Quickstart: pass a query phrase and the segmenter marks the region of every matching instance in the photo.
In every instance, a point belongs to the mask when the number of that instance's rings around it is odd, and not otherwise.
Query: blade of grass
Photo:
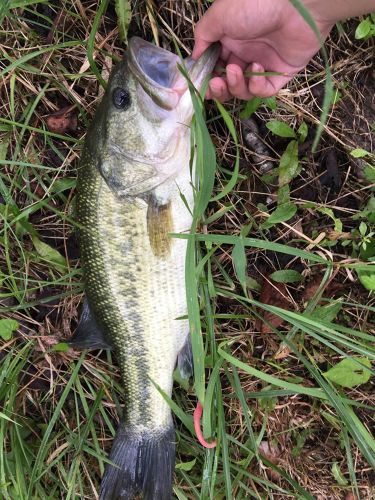
[[[170,233],[173,238],[187,239],[188,240],[194,238],[198,241],[210,242],[218,245],[225,244],[234,245],[239,242],[239,239],[242,238],[244,246],[268,250],[298,257],[314,262],[327,265],[331,265],[333,264],[318,255],[286,245],[271,242],[254,238],[246,238],[238,236],[221,235],[211,234],[199,234],[201,233],[192,234]]]
[[[66,385],[53,414],[45,431],[36,457],[29,481],[28,495],[31,497],[36,478],[39,477],[42,472],[44,461],[49,448],[48,441],[56,422],[65,403],[67,397],[72,388],[72,387],[75,382],[86,353],[83,352],[73,369],[70,377]]]
[[[18,68],[24,64],[32,59],[36,58],[45,53],[71,47],[75,47],[81,45],[82,45],[82,41],[69,41],[67,42],[63,42],[58,44],[50,45],[46,46],[48,47],[41,48],[36,51],[29,53],[14,61],[9,65],[4,68],[0,73],[0,79],[4,78],[6,74]],[[3,118],[1,121],[6,122]]]
[[[315,152],[325,126],[328,116],[333,95],[333,87],[332,76],[329,64],[329,58],[320,33],[315,21],[308,10],[300,0],[288,0],[293,5],[309,26],[316,36],[319,42],[325,66],[326,78],[324,97],[322,107],[322,111],[318,127],[312,147],[312,151]]]
[[[102,19],[107,9],[110,0],[101,0],[93,22],[89,37],[87,43],[87,56],[91,69],[96,77],[101,86],[105,89],[106,87],[106,83],[103,79],[95,61],[94,54],[95,41],[99,26]]]
[[[231,179],[227,183],[221,192],[217,195],[213,197],[211,201],[218,201],[227,195],[233,189],[236,184],[238,180],[239,168],[239,147],[235,127],[232,119],[229,114],[224,107],[219,101],[215,101],[221,115],[233,139],[236,149],[236,153],[233,172]]]
[[[223,348],[231,342],[229,341],[221,342],[218,348],[218,354],[235,366],[261,380],[278,387],[292,391],[296,394],[303,394],[320,399],[326,399],[326,396],[322,390],[317,388],[311,388],[288,382],[273,376],[265,373],[246,364],[229,354]]]

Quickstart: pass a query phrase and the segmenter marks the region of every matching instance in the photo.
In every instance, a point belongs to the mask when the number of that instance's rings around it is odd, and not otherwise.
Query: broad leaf
[[[247,261],[245,251],[244,243],[241,237],[233,247],[232,254],[232,260],[235,272],[238,279],[244,289],[246,289],[246,275]]]
[[[370,165],[367,165],[364,169],[364,174],[366,178],[366,179],[370,184],[374,184],[375,182],[375,167]]]
[[[132,13],[131,8],[130,0],[116,0],[115,4],[115,8],[118,20],[118,25],[120,38],[122,42],[127,43],[127,35]]]
[[[195,457],[192,461],[181,463],[176,464],[175,468],[178,469],[186,471],[191,471],[194,466],[196,462],[196,458]]]
[[[358,39],[362,39],[369,35],[371,30],[372,24],[370,18],[367,18],[362,21],[359,24],[356,29],[355,34],[355,38]]]
[[[336,217],[332,209],[327,207],[319,207],[315,208],[321,213],[326,215],[331,218],[334,222],[334,230],[340,233],[343,231],[343,227],[342,222],[339,218]]]
[[[37,237],[33,235],[32,239],[35,249],[37,253],[42,259],[48,263],[58,271],[62,273],[67,270],[67,265],[66,260],[57,250],[53,248],[49,245],[43,242]]]
[[[294,130],[287,124],[284,122],[277,120],[272,120],[266,123],[266,127],[273,133],[278,136],[286,138],[296,138],[296,134]]]
[[[306,123],[307,122],[302,122],[300,126],[297,131],[297,134],[299,143],[303,143],[306,139],[308,134],[308,127]]]
[[[290,189],[288,184],[287,184],[283,186],[282,186],[278,189],[277,196],[277,204],[280,206],[287,203],[290,203]]]
[[[279,171],[279,187],[289,184],[292,179],[297,175],[299,170],[298,151],[298,144],[296,140],[292,140],[288,145],[286,149],[282,155],[280,160]]]
[[[294,270],[278,270],[271,274],[270,277],[273,281],[281,283],[294,283],[299,282],[303,279],[300,273]]]
[[[68,344],[65,342],[59,342],[61,343],[54,344],[52,347],[52,351],[59,352],[68,352],[70,348],[69,344]]]
[[[323,306],[317,306],[311,315],[313,319],[317,320],[321,320],[327,322],[331,322],[335,320],[342,307],[342,303],[339,301],[333,301],[333,302]]]
[[[0,319],[0,336],[3,340],[7,341],[11,339],[13,332],[17,330],[19,328],[19,324],[16,320],[10,319]]]
[[[371,375],[370,371],[365,368],[366,367],[371,368],[371,364],[368,358],[356,358],[356,361],[349,358],[345,358],[325,373],[323,373],[324,377],[334,383],[343,387],[350,388],[366,383],[370,379]],[[358,362],[365,366],[361,367]]]
[[[357,271],[358,276],[361,283],[366,289],[370,291],[375,292],[375,268],[374,270],[370,270],[370,265],[369,267],[369,271]]]
[[[332,473],[335,479],[340,486],[344,486],[348,485],[348,482],[342,472],[339,466],[338,462],[334,462],[331,469],[332,471]]]
[[[355,158],[362,158],[368,156],[370,153],[367,151],[361,148],[356,148],[350,152],[350,155],[354,157]]]
[[[269,217],[262,225],[263,228],[267,229],[278,223],[287,221],[293,217],[297,210],[296,204],[289,203],[285,203],[285,204],[278,206],[275,210]]]
[[[243,120],[248,119],[259,107],[262,103],[262,99],[258,97],[254,97],[254,98],[246,102],[245,108],[241,111],[240,115],[240,119]]]

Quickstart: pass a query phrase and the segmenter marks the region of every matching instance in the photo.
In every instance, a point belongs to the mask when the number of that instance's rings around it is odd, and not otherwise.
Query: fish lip
[[[159,84],[156,80],[152,79],[145,71],[140,62],[141,55],[147,50],[154,55],[158,54],[162,58],[169,60],[172,64],[174,61],[177,70],[177,65],[180,61],[179,57],[172,53],[147,41],[146,41],[139,37],[132,37],[129,41],[129,57],[128,61],[131,68],[137,78],[145,80],[156,88],[166,90],[172,90],[170,87]]]
[[[209,77],[213,70],[219,57],[221,49],[220,43],[216,42],[210,45],[197,60],[194,60],[190,57],[184,60],[185,64],[187,63],[191,65],[188,73],[191,81],[196,88],[200,90],[205,79]]]
[[[181,97],[188,89],[188,83],[181,73],[178,66],[180,65],[184,67],[192,83],[199,90],[205,79],[212,71],[218,58],[220,50],[220,44],[212,44],[202,55],[199,59],[195,61],[189,57],[183,60],[178,56],[169,51],[154,45],[138,37],[133,37],[129,40],[128,65],[130,70],[143,88],[158,105],[167,110],[172,110],[176,107]],[[155,59],[148,68],[152,69],[158,63],[166,65],[169,71],[164,74],[169,76],[168,85],[162,85],[150,76],[145,69],[147,65],[147,56],[149,56],[150,60]],[[144,58],[144,63],[142,68],[142,58]]]

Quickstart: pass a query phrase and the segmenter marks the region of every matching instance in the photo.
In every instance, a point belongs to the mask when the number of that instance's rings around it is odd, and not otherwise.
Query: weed
[[[374,50],[369,37],[349,46],[334,34],[326,46],[326,59],[316,56],[303,75],[275,98],[225,105],[206,103],[206,117],[200,96],[193,94],[196,114],[192,129],[197,164],[196,199],[192,232],[174,237],[188,238],[187,287],[195,364],[195,388],[187,387],[177,377],[171,406],[176,419],[177,447],[174,494],[181,500],[196,498],[341,498],[351,492],[359,498],[372,498],[371,469],[375,464],[375,442],[372,433],[374,397],[374,249],[372,125],[375,121],[365,93],[375,94],[369,69]],[[0,60],[1,83],[0,152],[0,338],[0,489],[2,498],[96,498],[123,399],[118,371],[107,352],[77,353],[65,344],[77,325],[82,289],[74,226],[75,172],[85,133],[111,66],[123,53],[120,37],[138,34],[173,50],[175,44],[183,53],[191,49],[193,25],[209,2],[131,2],[132,19],[129,25],[129,2],[122,11],[118,2],[20,0],[1,3]],[[251,116],[257,122],[268,160],[278,167],[276,172],[261,172],[253,161],[253,150],[246,144],[240,121]],[[202,449],[195,436],[192,415],[198,399],[203,403],[202,435],[218,440],[216,449]],[[47,117],[63,116],[67,108],[76,118],[67,130],[55,131]],[[332,108],[332,96],[323,90],[332,86],[323,69],[329,60],[334,87],[340,90],[340,98]],[[312,146],[322,111],[327,121],[320,142]]]

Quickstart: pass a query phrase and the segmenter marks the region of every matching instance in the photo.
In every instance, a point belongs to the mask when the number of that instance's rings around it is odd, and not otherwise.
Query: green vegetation
[[[276,98],[245,103],[206,104],[206,117],[201,97],[193,93],[196,115],[192,130],[197,168],[194,222],[191,234],[173,236],[188,238],[187,287],[195,363],[194,387],[187,386],[177,375],[172,406],[176,417],[177,451],[174,492],[177,499],[310,498],[372,498],[371,471],[375,465],[375,441],[371,433],[374,415],[374,332],[375,250],[373,125],[375,117],[367,100],[375,94],[375,81],[369,70],[374,48],[372,37],[355,37],[356,21],[343,27],[354,44],[348,48],[344,39],[327,42],[334,88],[340,89],[340,100],[324,99],[324,61],[317,55],[304,76]],[[146,2],[11,0],[0,6],[0,221],[0,497],[7,499],[95,498],[123,402],[118,372],[109,352],[75,352],[65,344],[77,325],[82,286],[74,227],[75,172],[86,130],[112,65],[123,53],[127,36],[137,34],[183,52],[192,45],[192,26],[204,2]],[[217,439],[217,448],[204,450],[196,439],[192,416],[198,397],[203,405],[202,429],[206,440]],[[249,144],[246,120],[255,118],[264,150]],[[311,151],[323,108],[329,118],[315,153]],[[262,160],[267,160],[272,168],[262,171]]]
[[[372,37],[370,36],[375,36],[375,13],[373,13],[369,16],[366,16],[358,25],[355,32],[355,38],[358,39],[366,39]]]

